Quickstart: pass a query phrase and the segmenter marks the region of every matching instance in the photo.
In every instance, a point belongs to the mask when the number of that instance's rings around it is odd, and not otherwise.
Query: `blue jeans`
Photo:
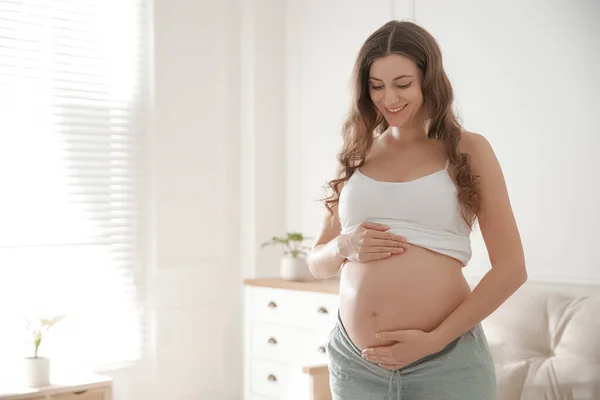
[[[344,327],[338,312],[338,319],[327,340],[327,350],[329,361],[330,386],[333,400],[495,400],[497,396],[495,370],[486,338],[480,323],[447,345],[443,350],[425,357],[395,371],[389,370],[362,358],[361,352],[350,339]]]

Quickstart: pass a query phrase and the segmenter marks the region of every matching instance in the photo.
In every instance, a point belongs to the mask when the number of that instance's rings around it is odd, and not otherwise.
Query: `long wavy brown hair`
[[[423,105],[429,119],[427,126],[427,138],[439,140],[443,145],[448,158],[456,173],[455,179],[462,216],[468,226],[472,229],[480,208],[480,197],[478,187],[478,176],[472,175],[468,154],[458,152],[462,128],[452,109],[454,97],[452,87],[443,67],[441,50],[433,36],[417,24],[407,21],[390,21],[369,36],[361,48],[357,57],[352,76],[353,98],[351,109],[342,129],[343,145],[338,155],[339,167],[337,177],[327,183],[330,194],[324,199],[326,207],[332,214],[337,207],[340,193],[345,183],[357,169],[363,165],[376,135],[383,133],[390,125],[378,112],[370,97],[368,82],[371,65],[378,58],[393,54],[408,56],[420,70],[422,79]]]

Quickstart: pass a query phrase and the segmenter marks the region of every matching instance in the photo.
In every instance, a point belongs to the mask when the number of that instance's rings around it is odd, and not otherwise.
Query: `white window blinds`
[[[71,366],[103,367],[139,359],[143,345],[143,235],[144,207],[140,197],[143,187],[142,153],[144,109],[147,93],[147,24],[143,0],[0,0],[0,365],[31,355],[34,346],[25,343],[23,316],[34,314],[66,314],[66,319],[52,329],[39,353]]]

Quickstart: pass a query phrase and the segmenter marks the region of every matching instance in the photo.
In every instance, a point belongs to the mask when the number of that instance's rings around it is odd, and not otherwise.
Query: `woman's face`
[[[416,65],[409,57],[393,54],[375,60],[371,65],[369,77],[369,90],[371,99],[380,113],[385,117],[389,125],[399,127],[412,125],[420,119],[420,112],[423,101],[421,86],[421,75]]]

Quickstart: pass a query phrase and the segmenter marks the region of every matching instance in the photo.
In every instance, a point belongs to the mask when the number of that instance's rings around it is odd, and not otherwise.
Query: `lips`
[[[406,104],[399,107],[393,108],[383,107],[390,113],[397,113],[403,110],[409,104]]]

